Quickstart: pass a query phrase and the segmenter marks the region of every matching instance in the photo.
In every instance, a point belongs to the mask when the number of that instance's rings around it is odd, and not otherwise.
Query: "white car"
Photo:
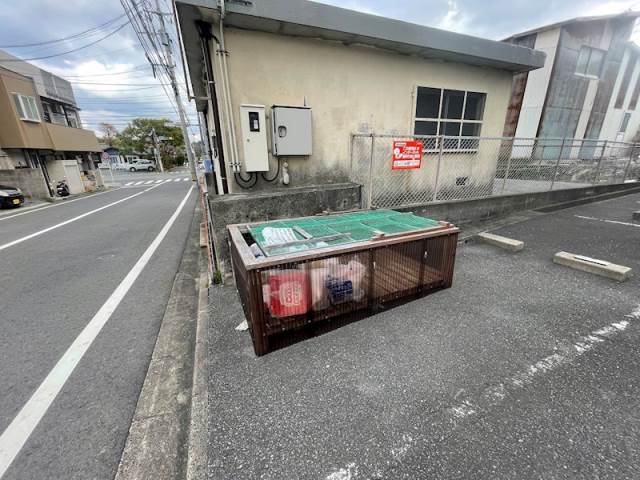
[[[129,171],[133,172],[138,171],[147,171],[151,172],[155,170],[155,165],[152,161],[148,160],[133,160],[129,166]]]

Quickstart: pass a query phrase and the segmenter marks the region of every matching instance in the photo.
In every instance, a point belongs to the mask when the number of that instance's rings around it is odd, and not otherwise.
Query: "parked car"
[[[24,197],[20,189],[16,187],[5,185],[0,185],[0,207],[18,207],[24,203]]]
[[[139,171],[147,171],[151,172],[155,170],[155,166],[153,162],[149,160],[133,160],[128,169],[132,172]]]

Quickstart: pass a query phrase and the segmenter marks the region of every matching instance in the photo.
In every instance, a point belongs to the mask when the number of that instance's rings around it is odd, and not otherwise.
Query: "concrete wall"
[[[525,91],[515,133],[515,137],[528,138],[532,138],[537,136],[538,130],[543,109],[548,87],[550,82],[560,35],[560,29],[558,28],[538,33],[535,40],[534,49],[546,52],[547,58],[544,67],[540,69],[529,72]]]
[[[632,142],[640,127],[640,101],[638,101],[634,108],[631,104],[634,93],[640,86],[640,59],[636,52],[637,47],[633,46],[628,46],[625,52],[614,87],[600,134],[599,139],[613,141],[618,140],[628,142]],[[616,108],[616,100],[621,93],[622,83],[622,79],[627,68],[633,68],[630,81],[625,92],[623,104],[620,108]],[[624,134],[618,135],[625,113],[631,113],[630,119]]]
[[[46,163],[47,169],[51,182],[55,184],[63,179],[66,179],[71,194],[81,193],[85,191],[84,185],[78,164],[76,160],[51,160]]]
[[[520,211],[536,209],[567,202],[576,202],[583,203],[595,198],[602,199],[601,195],[610,195],[614,196],[640,192],[640,185],[636,183],[624,184],[606,185],[550,191],[490,197],[485,199],[454,201],[449,202],[402,209],[396,209],[402,211],[411,211],[418,215],[451,222],[460,225],[470,224],[504,216]]]
[[[360,208],[361,203],[360,186],[352,183],[329,185],[323,188],[311,187],[303,187],[284,189],[270,192],[237,194],[210,197],[210,203],[212,218],[212,225],[214,232],[214,245],[220,269],[225,274],[229,274],[231,270],[227,231],[226,226],[230,224],[245,223],[314,215],[326,211],[342,211]]]
[[[233,119],[236,131],[237,148],[241,159],[243,150],[239,114],[240,104],[283,105],[307,105],[313,108],[313,154],[309,157],[287,157],[293,186],[341,182],[348,179],[350,138],[351,132],[371,132],[405,135],[413,132],[414,93],[416,86],[468,90],[487,93],[481,136],[501,136],[510,93],[512,73],[506,71],[425,59],[392,53],[375,48],[314,39],[308,39],[229,28],[224,30],[227,46]],[[218,56],[214,55],[217,80],[222,78],[218,63]],[[239,190],[228,173],[232,189]],[[276,169],[275,159],[271,158],[272,172]],[[274,188],[261,182],[258,187]],[[229,145],[224,155],[229,160]]]
[[[18,169],[0,170],[0,184],[5,184],[19,187],[27,197],[42,199],[49,199],[50,197],[42,171],[39,169],[33,169],[24,168]]]

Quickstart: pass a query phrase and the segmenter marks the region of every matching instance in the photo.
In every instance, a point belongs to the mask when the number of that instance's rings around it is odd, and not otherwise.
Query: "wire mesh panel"
[[[433,202],[481,198],[491,196],[585,187],[590,185],[623,183],[637,175],[639,150],[634,144],[587,139],[458,137],[444,136],[404,136],[360,134],[352,138],[352,179],[363,185],[363,206],[382,208],[406,207]],[[417,141],[422,145],[421,162],[416,166],[399,169],[394,168],[397,142]]]
[[[423,232],[390,236],[388,240],[370,241],[357,245],[335,247],[329,252],[305,253],[297,252],[291,255],[255,260],[247,243],[253,241],[248,231],[241,237],[236,226],[230,227],[233,268],[239,295],[250,329],[256,354],[261,355],[300,340],[335,328],[375,313],[380,308],[451,286],[458,229],[443,223],[435,233]]]

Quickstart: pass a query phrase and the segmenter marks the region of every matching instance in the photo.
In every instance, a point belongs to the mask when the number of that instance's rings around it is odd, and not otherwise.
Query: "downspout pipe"
[[[219,112],[218,109],[218,102],[215,79],[211,61],[211,54],[209,46],[213,36],[211,29],[211,24],[201,21],[196,21],[196,26],[200,36],[207,77],[207,87],[213,110],[214,126],[216,133],[216,143],[218,154],[219,172],[222,184],[223,194],[229,194],[228,182],[226,177],[225,158],[222,141],[222,132]]]
[[[229,120],[229,124],[231,136],[232,162],[234,168],[234,172],[241,173],[241,165],[239,159],[239,155],[237,146],[235,124],[233,120],[233,109],[231,99],[230,86],[228,71],[227,58],[228,52],[226,48],[226,43],[224,37],[224,21],[226,13],[225,0],[220,0],[219,41],[219,47],[218,51],[220,60],[220,64],[222,76],[222,94],[226,113]]]

